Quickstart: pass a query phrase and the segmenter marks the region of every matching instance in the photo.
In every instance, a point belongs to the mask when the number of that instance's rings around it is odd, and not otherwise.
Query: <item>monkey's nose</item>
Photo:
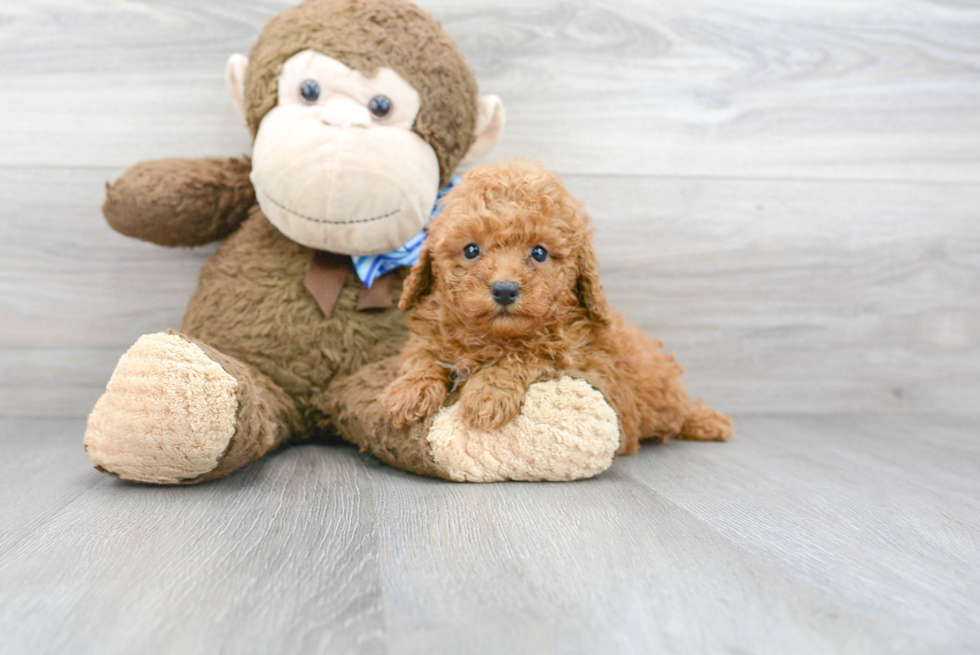
[[[332,99],[325,104],[320,114],[321,120],[326,124],[338,127],[368,127],[371,123],[371,117],[367,108],[346,100]]]
[[[496,303],[504,307],[510,305],[516,301],[520,294],[519,286],[515,283],[507,281],[508,282],[494,282],[491,286],[491,295]]]

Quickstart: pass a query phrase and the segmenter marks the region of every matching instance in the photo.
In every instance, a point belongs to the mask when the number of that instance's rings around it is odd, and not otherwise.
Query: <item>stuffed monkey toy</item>
[[[503,131],[504,109],[497,96],[478,97],[476,82],[460,51],[433,18],[405,0],[308,0],[270,20],[248,57],[233,54],[226,69],[231,94],[254,137],[252,159],[175,159],[138,163],[108,188],[103,214],[119,233],[166,246],[195,246],[223,239],[218,252],[205,264],[179,331],[144,335],[122,357],[88,421],[84,447],[100,471],[128,480],[160,484],[190,484],[222,477],[286,443],[336,435],[400,469],[459,481],[564,480],[593,476],[609,466],[619,440],[616,414],[599,392],[585,381],[565,377],[531,385],[519,418],[495,432],[470,431],[458,420],[452,395],[439,415],[405,427],[393,427],[377,399],[396,374],[398,353],[407,336],[404,314],[396,308],[405,269],[415,261],[438,195],[458,165],[476,162],[489,152]]]

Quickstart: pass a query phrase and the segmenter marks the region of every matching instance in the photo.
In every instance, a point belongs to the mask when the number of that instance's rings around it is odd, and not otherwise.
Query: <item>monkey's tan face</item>
[[[262,120],[254,142],[251,178],[263,213],[286,236],[307,247],[345,254],[364,255],[386,252],[404,244],[422,229],[429,217],[437,195],[440,177],[439,162],[431,146],[411,130],[420,109],[419,94],[395,71],[382,67],[372,79],[323,54],[308,50],[287,59],[278,81],[278,103]]]

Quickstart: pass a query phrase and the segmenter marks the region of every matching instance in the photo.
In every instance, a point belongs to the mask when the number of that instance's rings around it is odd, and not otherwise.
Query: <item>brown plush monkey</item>
[[[451,396],[439,416],[401,430],[391,425],[376,398],[395,375],[396,356],[407,336],[403,314],[396,308],[403,268],[364,281],[352,258],[378,256],[413,242],[428,219],[438,192],[459,164],[480,160],[498,140],[504,123],[502,103],[494,95],[478,99],[476,81],[458,49],[433,18],[405,0],[308,0],[269,21],[249,56],[232,55],[226,72],[233,97],[254,135],[253,159],[164,160],[138,164],[108,188],[104,212],[111,226],[123,234],[169,246],[191,246],[227,238],[204,268],[180,331],[143,336],[122,358],[88,420],[85,449],[101,471],[129,480],[164,484],[193,483],[224,476],[288,441],[337,434],[396,467],[455,480],[570,479],[591,476],[608,467],[618,443],[617,417],[601,395],[584,381],[565,378],[532,385],[520,418],[494,434],[469,431],[459,423]]]

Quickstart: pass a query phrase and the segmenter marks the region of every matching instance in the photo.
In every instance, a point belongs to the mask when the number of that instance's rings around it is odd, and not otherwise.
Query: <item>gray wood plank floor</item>
[[[493,157],[528,156],[561,173],[594,216],[604,283],[616,305],[679,355],[694,393],[735,414],[739,437],[729,445],[671,443],[622,460],[596,480],[570,484],[464,486],[405,475],[340,445],[290,448],[226,480],[195,488],[151,488],[121,483],[95,473],[80,447],[85,418],[121,353],[142,334],[176,326],[211,248],[167,250],[126,239],[108,230],[99,211],[106,182],[143,158],[246,154],[249,139],[224,90],[223,63],[232,52],[247,52],[262,24],[292,0],[0,1],[0,289],[0,634],[0,653],[184,652],[189,653],[980,653],[980,3],[949,0],[870,2],[659,0],[424,0],[464,50],[486,91],[505,98],[509,127]]]
[[[977,524],[980,451],[972,418],[741,417],[742,437],[728,445],[677,443],[645,449],[594,480],[567,484],[458,485],[393,471],[345,446],[292,447],[219,483],[190,488],[155,488],[124,483],[91,472],[77,442],[83,419],[4,419],[0,428],[13,453],[0,461],[0,653],[94,652],[271,653],[608,653],[975,653],[980,642],[980,528]]]

